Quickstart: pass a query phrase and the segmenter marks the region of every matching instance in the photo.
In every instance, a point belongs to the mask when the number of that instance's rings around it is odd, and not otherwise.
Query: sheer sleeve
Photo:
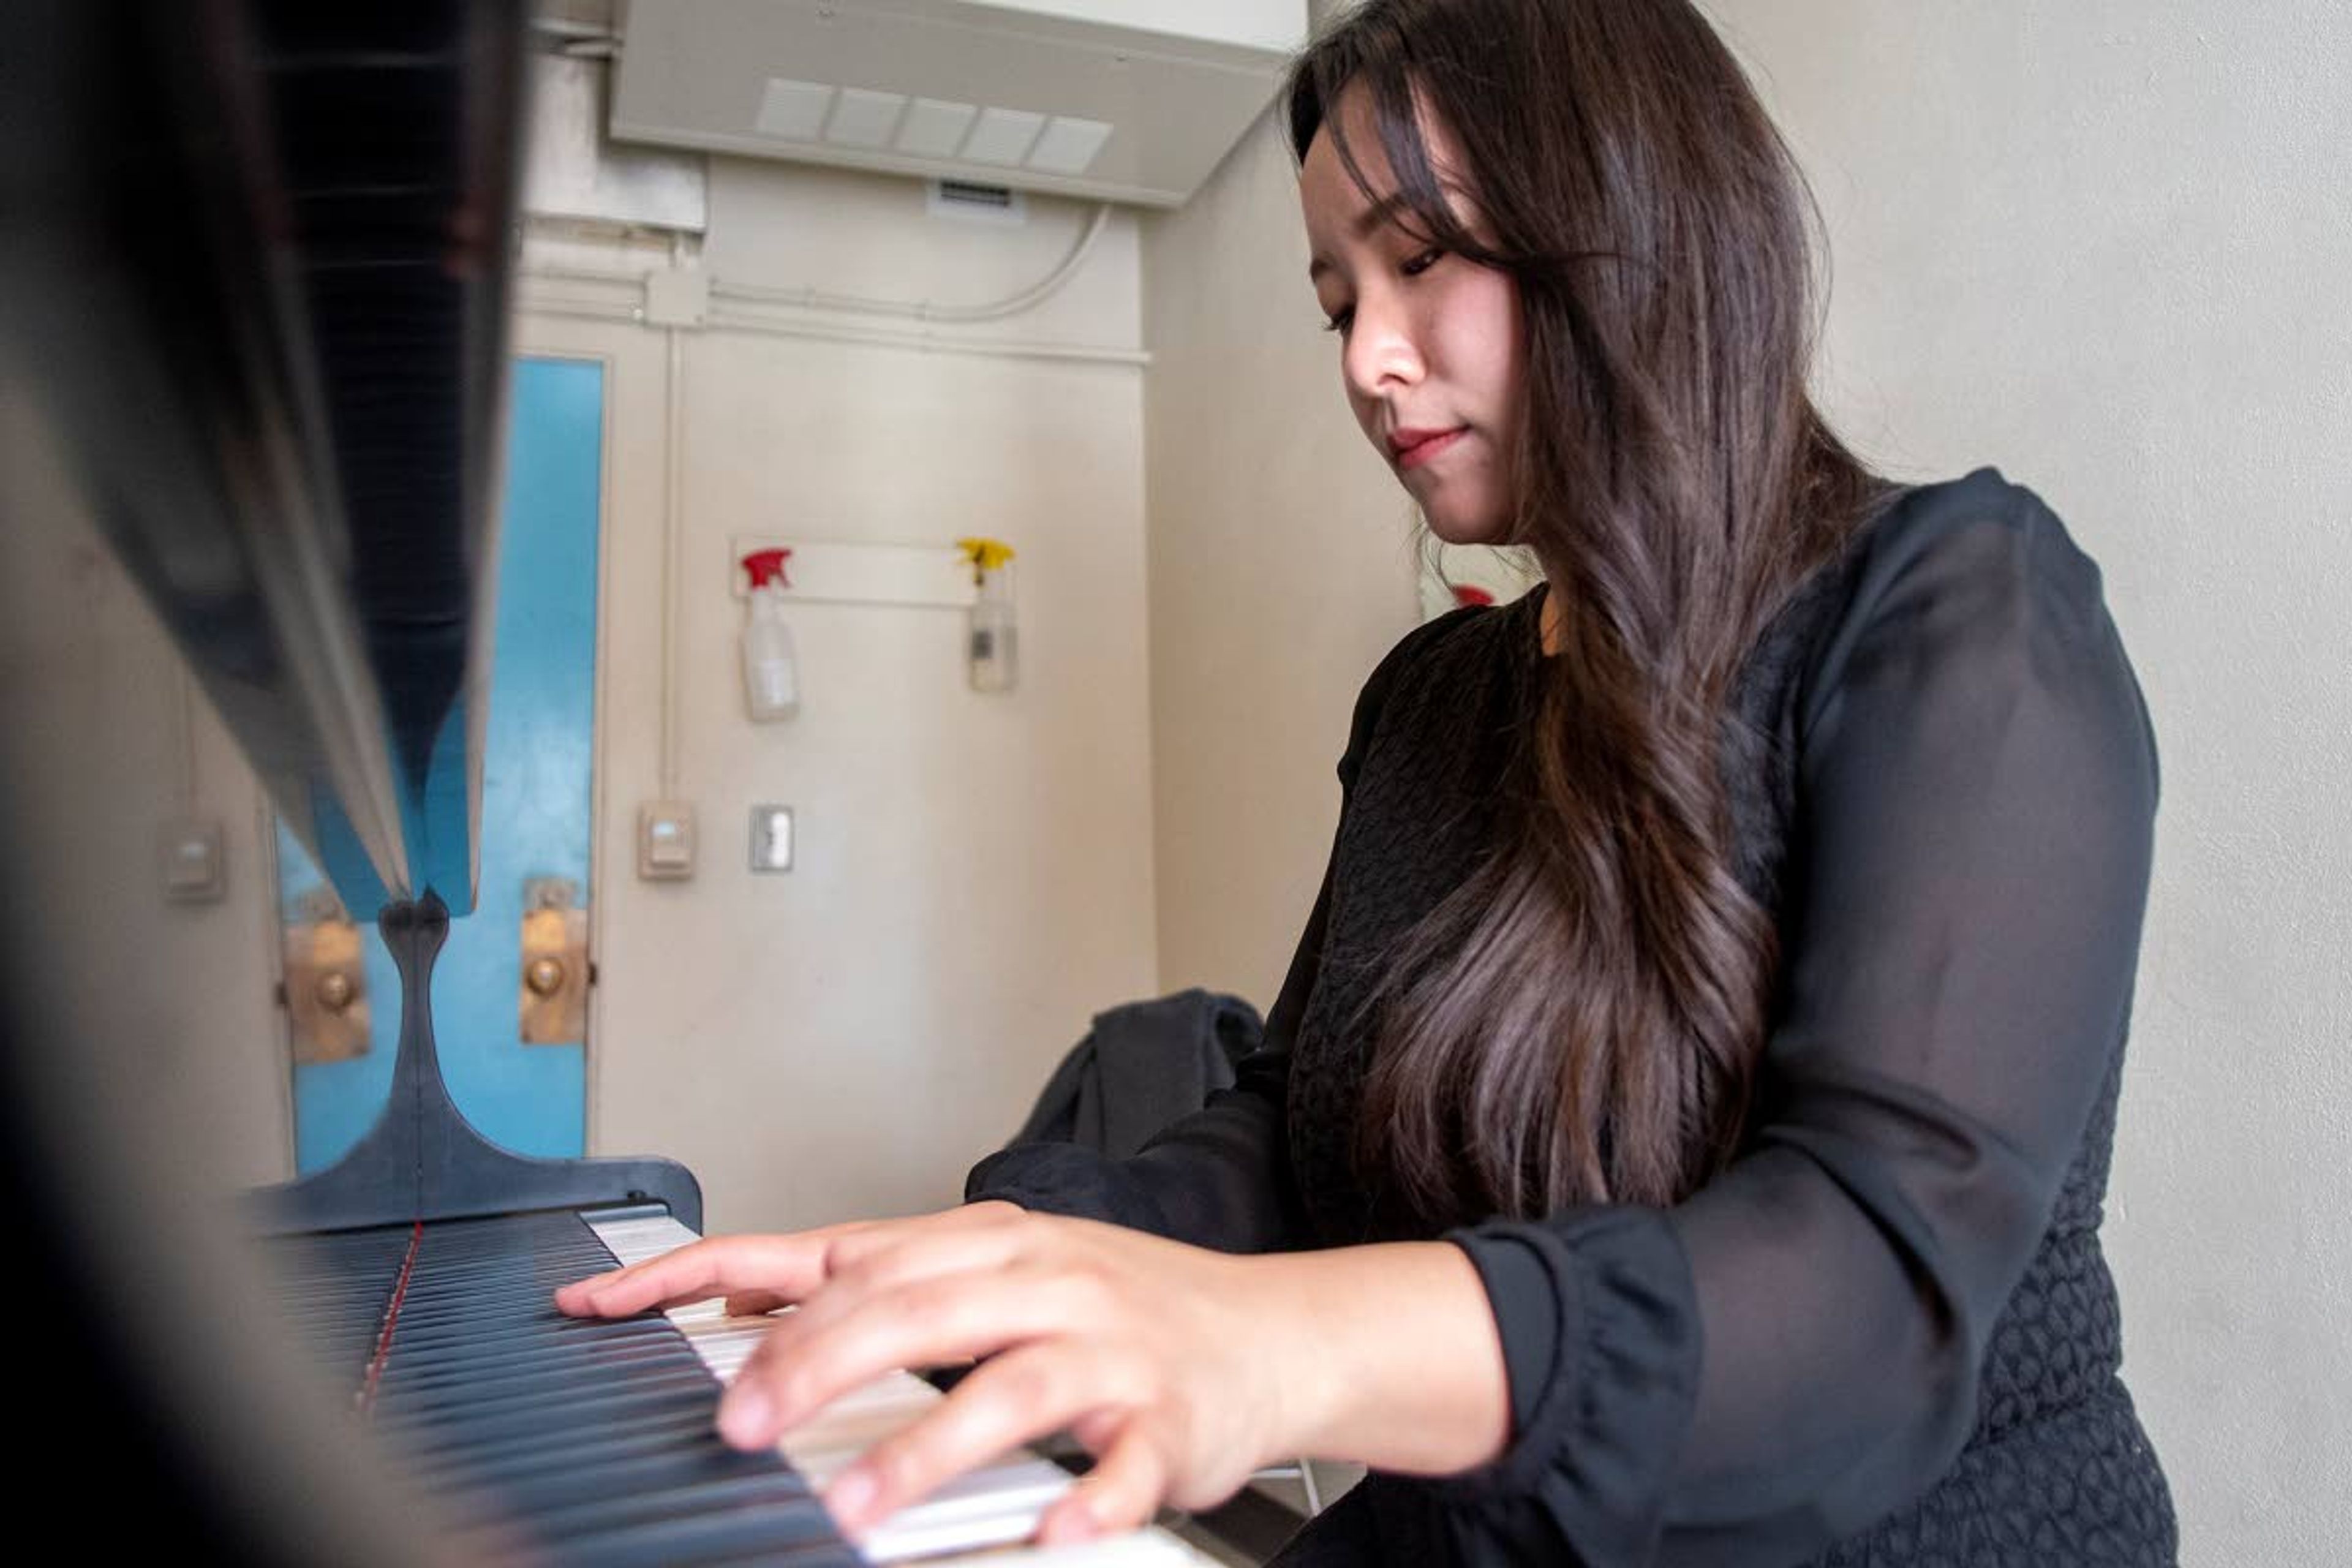
[[[2153,736],[2091,564],[2028,491],[1965,486],[1974,504],[1935,507],[1872,542],[1850,601],[1800,688],[1798,781],[1780,999],[1744,1156],[1673,1211],[1612,1206],[1458,1233],[1489,1289],[1511,1373],[1515,1436],[1498,1465],[1445,1484],[1444,1502],[1463,1530],[1554,1539],[1581,1563],[1798,1563],[1908,1502],[1948,1469],[1974,1427],[1979,1369],[1990,1329],[2033,1255],[2126,1029],[2148,874],[2157,780]]]
[[[1116,1160],[1072,1144],[1031,1143],[1006,1149],[981,1162],[967,1177],[966,1200],[1003,1199],[1034,1210],[1097,1218],[1229,1252],[1275,1251],[1304,1245],[1306,1231],[1288,1161],[1286,1110],[1290,1050],[1317,982],[1333,879],[1328,862],[1322,887],[1267,1023],[1265,1046],[1238,1065],[1235,1086],[1213,1095],[1202,1110],[1174,1123],[1129,1160]],[[1407,634],[1383,659],[1358,695],[1346,749],[1338,765],[1344,820],[1359,767],[1377,736],[1379,716],[1396,673],[1423,642],[1466,612],[1457,611]]]

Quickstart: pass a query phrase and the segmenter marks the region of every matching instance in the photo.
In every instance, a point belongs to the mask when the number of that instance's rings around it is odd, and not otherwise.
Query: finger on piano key
[[[567,1283],[554,1293],[557,1306],[569,1314],[624,1318],[643,1310],[664,1310],[752,1292],[795,1300],[823,1281],[826,1250],[843,1227],[789,1236],[738,1236],[696,1240],[603,1274]]]
[[[841,1260],[887,1264],[910,1237],[957,1237],[981,1258],[1003,1244],[996,1235],[1003,1212],[1018,1212],[1001,1203],[982,1203],[888,1222],[849,1222],[792,1234],[700,1237],[679,1227],[690,1239],[647,1247],[621,1258],[622,1268],[567,1285],[557,1296],[562,1310],[614,1316],[658,1308],[667,1310],[708,1298],[744,1297],[768,1303],[795,1300],[819,1286]]]

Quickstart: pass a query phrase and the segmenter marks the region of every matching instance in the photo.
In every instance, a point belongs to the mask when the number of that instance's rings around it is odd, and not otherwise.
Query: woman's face
[[[1388,204],[1397,189],[1363,89],[1343,91],[1335,111],[1373,193],[1369,196],[1352,179],[1326,131],[1318,132],[1303,163],[1299,186],[1317,300],[1340,338],[1343,383],[1359,424],[1423,510],[1433,531],[1450,543],[1492,543],[1505,536],[1512,516],[1508,467],[1522,405],[1520,314],[1517,286],[1507,275],[1429,247],[1397,225],[1411,215]],[[1424,112],[1420,126],[1433,167],[1459,219],[1483,239],[1485,227],[1449,132]]]

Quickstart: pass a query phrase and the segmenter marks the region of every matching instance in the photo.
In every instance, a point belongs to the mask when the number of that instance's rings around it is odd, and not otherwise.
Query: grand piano
[[[0,149],[0,388],[54,464],[6,476],[11,530],[86,516],[168,631],[285,820],[355,910],[372,910],[402,973],[398,1062],[382,1120],[339,1165],[230,1204],[197,1178],[199,1129],[120,1072],[111,1042],[90,1038],[53,962],[80,891],[18,882],[5,933],[5,1156],[19,1223],[10,1323],[37,1416],[21,1498],[101,1486],[121,1503],[72,1513],[79,1548],[101,1554],[148,1541],[184,1557],[350,1563],[466,1560],[594,1564],[962,1561],[1022,1542],[1069,1471],[1021,1454],[898,1516],[854,1549],[835,1533],[814,1491],[866,1444],[940,1395],[905,1373],[854,1394],[774,1454],[733,1454],[710,1431],[717,1394],[763,1328],[708,1306],[614,1324],[562,1320],[548,1300],[555,1284],[690,1241],[702,1222],[693,1175],[665,1159],[525,1159],[482,1139],[450,1101],[436,1059],[429,980],[436,953],[474,904],[524,26],[517,0],[11,0],[0,26],[5,135]],[[19,866],[41,859],[44,803],[15,766],[0,784],[0,845]],[[1204,1562],[1168,1534],[1150,1531],[1052,1560],[1101,1566]],[[10,667],[12,700],[36,689],[44,670]]]

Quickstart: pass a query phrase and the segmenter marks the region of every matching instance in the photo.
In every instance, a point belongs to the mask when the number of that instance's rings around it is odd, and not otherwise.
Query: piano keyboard
[[[304,1237],[278,1242],[289,1322],[318,1363],[351,1379],[352,1403],[424,1484],[451,1503],[467,1547],[495,1561],[619,1568],[768,1562],[801,1568],[922,1563],[928,1568],[1210,1568],[1210,1561],[1158,1529],[1055,1550],[1019,1547],[1073,1478],[1055,1464],[1022,1453],[972,1473],[881,1523],[854,1550],[836,1532],[816,1493],[868,1446],[943,1396],[912,1373],[892,1373],[841,1399],[770,1453],[739,1454],[719,1440],[711,1426],[719,1387],[741,1367],[770,1321],[729,1319],[716,1301],[618,1322],[565,1319],[551,1304],[555,1287],[614,1266],[648,1259],[697,1238],[668,1215],[641,1210],[522,1215]]]

